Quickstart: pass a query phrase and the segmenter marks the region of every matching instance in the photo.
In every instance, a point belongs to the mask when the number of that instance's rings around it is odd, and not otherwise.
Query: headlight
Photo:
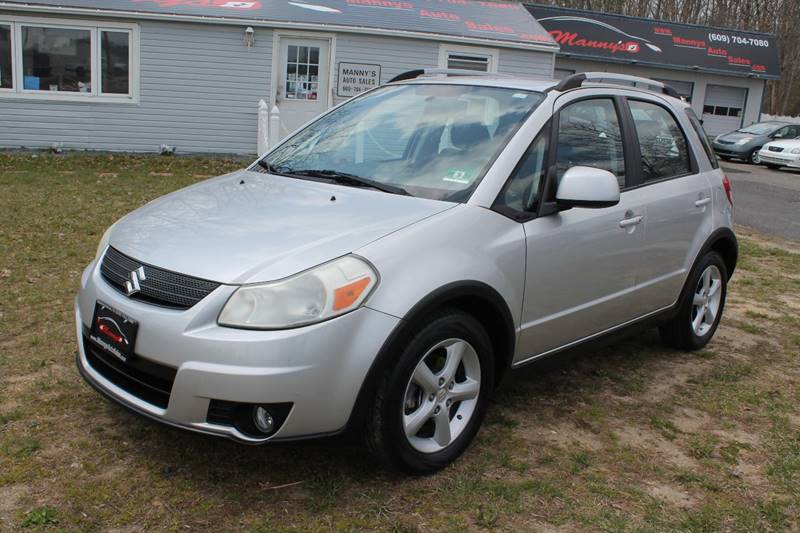
[[[748,143],[753,140],[752,139],[751,137],[746,137],[736,141],[735,145],[743,145]]]
[[[105,231],[100,240],[98,246],[95,257],[97,260],[106,249],[109,243],[110,235],[112,230],[116,224],[116,222]]]
[[[345,256],[285,279],[267,283],[241,286],[229,299],[219,316],[218,323],[223,326],[257,329],[278,329],[307,325],[338,316],[358,308],[365,300],[377,283],[378,277],[373,268],[364,260],[354,256]]]
[[[796,149],[792,149],[790,153],[793,154],[800,154],[800,148],[794,148]]]

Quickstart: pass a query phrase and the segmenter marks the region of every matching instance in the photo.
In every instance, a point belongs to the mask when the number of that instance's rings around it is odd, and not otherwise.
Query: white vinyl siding
[[[167,22],[140,21],[140,29],[140,102],[136,104],[110,104],[106,102],[63,102],[0,98],[0,147],[48,148],[55,143],[62,143],[65,149],[155,152],[161,144],[176,146],[179,152],[234,153],[256,153],[257,105],[260,98],[268,100],[272,38],[271,29],[257,29],[255,47],[247,48],[243,42],[243,27]]]

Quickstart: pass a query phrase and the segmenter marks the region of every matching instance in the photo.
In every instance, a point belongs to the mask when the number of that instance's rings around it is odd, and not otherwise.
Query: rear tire
[[[678,313],[673,319],[659,328],[660,335],[664,343],[678,349],[695,350],[703,348],[713,337],[723,313],[727,290],[728,273],[724,260],[716,251],[709,251],[697,262],[690,275],[680,300]]]
[[[731,157],[722,155],[719,156],[721,160],[726,161],[726,162],[731,160]]]
[[[383,373],[367,419],[365,435],[367,447],[383,464],[415,473],[425,474],[434,472],[448,465],[465,451],[476,435],[485,415],[494,381],[494,359],[491,342],[484,328],[473,316],[456,309],[445,309],[430,316],[410,339],[398,348],[399,355],[394,365]]]

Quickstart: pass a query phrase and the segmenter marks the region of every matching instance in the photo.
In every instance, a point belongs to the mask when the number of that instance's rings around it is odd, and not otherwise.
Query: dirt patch
[[[562,448],[568,449],[573,447],[577,444],[581,447],[590,451],[602,450],[604,444],[599,436],[589,431],[581,429],[569,422],[563,422],[554,427],[541,429],[541,435],[545,440]]]
[[[642,427],[632,426],[627,425],[622,427],[614,429],[614,433],[619,437],[620,443],[631,447],[649,455],[654,455],[657,461],[666,460],[678,467],[689,469],[696,465],[695,461],[688,456],[673,442],[665,439],[658,434]]]
[[[30,487],[26,484],[20,483],[4,486],[0,486],[0,529],[6,530],[6,528],[11,529],[11,524],[13,523],[16,510],[20,509],[22,501],[30,492]]]
[[[758,465],[744,460],[744,459],[753,454],[743,454],[743,459],[736,465],[732,469],[731,473],[742,481],[743,485],[758,489],[762,488],[767,489],[771,484],[766,475]]]
[[[644,395],[649,401],[656,402],[672,397],[688,380],[705,370],[710,366],[707,362],[700,360],[684,360],[680,361],[672,360],[668,360],[660,363],[651,372],[650,384],[647,387]]]
[[[688,508],[693,507],[696,503],[696,499],[687,492],[673,486],[662,484],[648,484],[645,488],[646,492],[657,499],[680,508]]]
[[[683,407],[679,409],[671,418],[671,422],[682,432],[691,434],[700,431],[709,425],[712,421],[710,416],[706,413],[695,409]]]

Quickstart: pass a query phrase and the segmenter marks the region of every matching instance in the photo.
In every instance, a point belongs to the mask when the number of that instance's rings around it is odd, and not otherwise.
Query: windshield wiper
[[[274,166],[264,159],[257,159],[256,164],[266,170],[270,173],[276,173],[276,170]]]
[[[293,169],[286,172],[287,175],[291,175],[315,178],[320,178],[334,182],[338,184],[372,188],[378,190],[389,193],[412,196],[408,191],[401,187],[381,182],[349,173],[325,169],[305,169],[297,170]]]

